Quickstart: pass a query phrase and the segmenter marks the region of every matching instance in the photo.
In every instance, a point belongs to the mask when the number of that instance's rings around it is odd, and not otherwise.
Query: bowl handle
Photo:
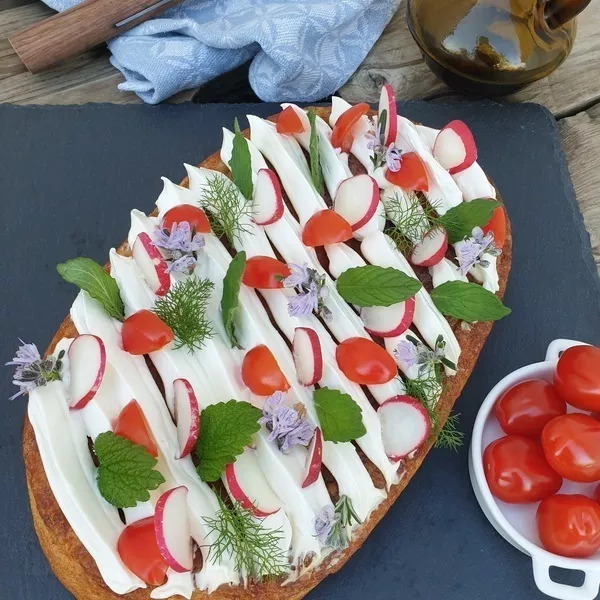
[[[551,342],[548,347],[546,352],[545,361],[556,362],[562,352],[571,347],[579,345],[588,345],[586,343],[574,340],[564,339],[556,339]]]
[[[534,580],[537,586],[540,591],[547,595],[560,600],[593,600],[597,597],[600,586],[600,571],[596,570],[590,571],[584,571],[585,577],[583,585],[579,587],[569,585],[555,582],[550,579],[549,572],[552,563],[537,556],[532,556]]]

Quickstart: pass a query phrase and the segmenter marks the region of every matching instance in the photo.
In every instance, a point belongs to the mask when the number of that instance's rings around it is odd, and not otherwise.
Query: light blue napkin
[[[182,90],[197,87],[252,58],[249,78],[253,90],[263,101],[314,101],[333,93],[352,75],[375,42],[399,5],[400,0],[187,0],[157,18],[144,23],[109,42],[112,64],[122,72],[126,80],[118,88],[135,92],[147,103],[157,103]],[[60,11],[77,4],[78,0],[43,0],[51,7]]]

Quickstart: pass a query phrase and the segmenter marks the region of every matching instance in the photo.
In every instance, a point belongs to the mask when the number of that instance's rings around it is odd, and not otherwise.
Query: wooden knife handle
[[[72,8],[48,18],[9,37],[9,41],[24,64],[31,73],[37,73],[114,37],[142,22],[163,12],[182,0],[86,0]],[[127,19],[141,11],[147,11],[133,19]]]

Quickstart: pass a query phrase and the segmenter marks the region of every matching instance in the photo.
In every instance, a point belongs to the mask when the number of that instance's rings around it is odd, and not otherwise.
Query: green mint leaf
[[[251,163],[251,156],[247,141],[241,133],[237,117],[234,123],[234,135],[232,153],[230,161],[230,169],[232,173],[232,177],[235,184],[239,189],[247,200],[252,200],[253,189]]]
[[[166,481],[161,473],[152,468],[157,464],[157,460],[148,453],[145,448],[111,432],[107,431],[98,435],[94,443],[94,450],[99,462],[97,477],[98,488],[101,494],[109,503],[118,508],[134,507],[137,503],[149,500],[149,490],[153,490]]]
[[[322,387],[314,392],[313,397],[324,440],[336,443],[341,442],[348,442],[359,438],[366,434],[366,429],[362,420],[362,410],[349,395],[333,389]]]
[[[491,198],[479,198],[468,202],[464,202],[452,208],[443,215],[438,218],[438,224],[446,229],[448,234],[449,242],[453,244],[466,238],[471,237],[473,228],[485,226],[489,221],[495,208],[501,205],[501,203]]]
[[[318,135],[318,131],[316,123],[316,114],[313,109],[309,109],[307,113],[311,129],[310,134],[310,139],[309,150],[311,175],[313,183],[319,194],[323,194],[324,189],[322,168],[320,162],[320,155]]]
[[[101,304],[109,315],[121,321],[124,319],[124,307],[116,281],[100,265],[90,258],[78,257],[57,265],[57,270],[63,279],[78,286]]]
[[[413,296],[421,289],[422,285],[417,279],[413,278],[398,270],[390,267],[386,268],[371,265],[347,269],[337,280],[337,289],[344,300],[351,304],[363,307],[374,306],[389,306],[403,301]]]
[[[460,281],[449,281],[431,290],[431,297],[437,307],[442,313],[468,322],[479,321],[494,321],[502,318],[510,314],[511,310],[503,305],[501,301],[496,295],[477,284]]]
[[[236,332],[239,309],[239,295],[241,282],[246,263],[246,253],[241,250],[232,260],[229,266],[223,281],[223,289],[221,301],[221,313],[224,327],[227,335],[232,347],[241,348]]]
[[[262,411],[248,403],[231,400],[207,406],[201,413],[199,435],[196,448],[196,454],[199,460],[198,473],[201,479],[206,482],[213,482],[220,478],[227,464],[234,462],[243,449],[252,442],[252,437],[260,428],[258,421],[262,415]]]

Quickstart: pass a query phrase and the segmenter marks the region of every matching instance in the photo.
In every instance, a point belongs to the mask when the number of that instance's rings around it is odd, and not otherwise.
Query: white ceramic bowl
[[[542,547],[537,532],[535,516],[538,504],[507,504],[495,498],[491,493],[485,478],[482,459],[483,452],[489,443],[505,435],[493,414],[493,408],[496,401],[504,392],[519,382],[536,378],[552,381],[555,366],[561,352],[572,346],[584,344],[576,341],[559,339],[552,342],[547,349],[545,361],[525,366],[504,377],[488,394],[479,411],[474,426],[469,456],[469,469],[472,486],[480,506],[494,528],[512,545],[532,558],[534,581],[541,592],[561,600],[593,600],[597,597],[600,586],[600,551],[589,558],[566,558],[549,552]],[[583,585],[578,587],[555,582],[550,578],[549,570],[552,566],[581,571],[586,575]],[[579,484],[565,480],[560,493],[582,493],[590,496],[597,484]],[[584,412],[569,407],[567,412]]]

